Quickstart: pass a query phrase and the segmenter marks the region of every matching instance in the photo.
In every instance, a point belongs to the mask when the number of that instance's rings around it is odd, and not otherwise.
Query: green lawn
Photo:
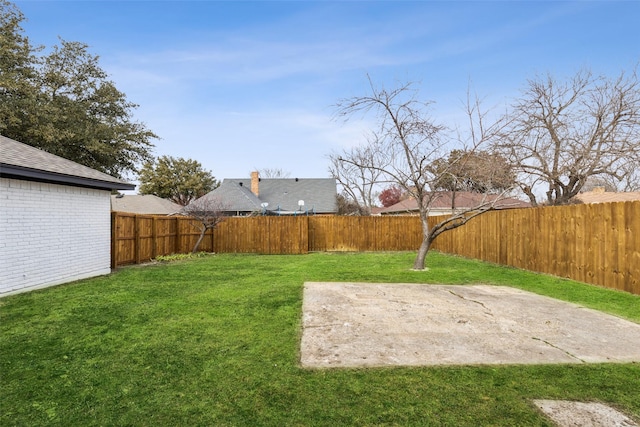
[[[293,256],[218,255],[159,265],[128,267],[108,276],[0,299],[0,426],[62,425],[67,426],[291,426],[386,425],[509,426],[550,425],[533,407],[531,398],[593,400],[611,404],[640,421],[640,364],[494,366],[305,370],[298,367],[303,281],[414,282],[460,284],[486,283],[512,286],[606,311],[640,323],[640,297],[552,277],[434,253],[428,255],[429,272],[410,271],[414,253],[382,253],[348,254],[315,253]]]

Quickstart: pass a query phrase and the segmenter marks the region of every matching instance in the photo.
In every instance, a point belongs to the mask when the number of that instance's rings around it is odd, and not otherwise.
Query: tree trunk
[[[431,243],[429,239],[423,238],[422,243],[418,251],[413,267],[414,270],[425,270],[425,263],[427,254],[430,248]]]
[[[430,234],[430,230],[428,220],[428,215],[421,213],[420,215],[422,226],[422,232],[423,236],[421,245],[418,251],[413,267],[414,270],[424,270],[425,268],[426,257],[430,248],[432,241]]]
[[[199,237],[192,251],[192,254],[195,254],[197,251],[206,233],[207,229],[208,228],[203,228]]]

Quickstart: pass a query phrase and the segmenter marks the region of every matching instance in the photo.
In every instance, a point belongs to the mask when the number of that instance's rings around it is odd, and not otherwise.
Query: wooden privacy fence
[[[200,251],[228,253],[293,254],[304,254],[310,251],[396,251],[413,250],[420,245],[421,228],[418,219],[413,217],[279,216],[262,216],[247,218],[227,218],[213,231],[208,231],[200,246]],[[111,264],[114,268],[120,265],[135,264],[148,261],[158,256],[191,252],[200,234],[196,221],[186,217],[141,215],[112,212],[112,239]]]
[[[208,231],[198,250],[222,253],[301,254],[316,251],[399,251],[416,249],[421,243],[421,226],[416,217],[354,217],[332,216],[263,216],[247,218],[233,217],[225,219],[213,232]],[[112,212],[112,268],[122,265],[146,262],[158,256],[191,252],[200,233],[196,221],[185,217],[140,215]]]
[[[638,294],[640,294],[640,201],[630,202],[606,203],[494,211],[479,216],[460,228],[452,230],[438,237],[432,246],[437,250],[533,271],[541,272]]]
[[[185,217],[140,215],[112,212],[112,268],[122,265],[146,262],[158,256],[191,252],[200,234],[197,221]],[[228,218],[213,231],[208,231],[199,248],[200,251],[241,253],[248,252],[271,254],[296,254],[308,252],[307,237],[307,223],[295,217],[261,217],[259,218]]]
[[[440,251],[550,274],[640,294],[640,202],[573,205],[572,206],[493,211],[473,219],[464,226],[440,235],[432,247]],[[214,232],[208,232],[199,250],[223,253],[301,254],[311,251],[394,251],[417,250],[421,242],[421,225],[416,216],[379,217],[298,216],[294,217],[271,217],[229,218],[222,222]],[[199,236],[199,231],[190,218],[126,214],[113,212],[112,217],[112,267],[149,261],[157,256],[190,252]],[[431,217],[433,224],[439,219]]]

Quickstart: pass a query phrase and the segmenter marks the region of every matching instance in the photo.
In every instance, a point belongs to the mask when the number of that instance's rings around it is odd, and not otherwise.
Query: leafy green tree
[[[26,113],[30,104],[34,102],[37,96],[36,84],[37,78],[36,64],[37,60],[34,53],[42,48],[33,48],[28,38],[22,34],[23,30],[20,24],[25,19],[20,10],[12,4],[4,0],[0,0],[0,133],[9,136],[8,130],[25,122],[28,117]]]
[[[203,169],[200,163],[192,159],[176,158],[169,156],[162,156],[155,160],[145,163],[140,172],[139,178],[141,184],[139,190],[140,194],[152,194],[162,198],[169,199],[183,206],[187,206],[192,201],[206,194],[216,188],[219,184],[210,171]]]
[[[151,158],[152,140],[158,137],[143,124],[134,121],[132,115],[137,105],[127,100],[125,94],[119,91],[99,65],[99,57],[89,53],[86,43],[61,41],[46,56],[35,55],[41,50],[32,48],[19,23],[25,18],[16,7],[6,1],[0,0],[1,43],[0,76],[2,85],[0,91],[0,132],[6,136],[112,175],[120,177],[136,170],[139,164]]]

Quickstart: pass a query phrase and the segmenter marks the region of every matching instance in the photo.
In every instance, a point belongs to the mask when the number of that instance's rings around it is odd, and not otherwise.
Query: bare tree
[[[586,182],[581,189],[581,192],[585,192],[594,191],[600,188],[604,191],[611,192],[616,192],[618,189],[616,183],[612,178],[609,177],[593,176],[588,178],[587,178]]]
[[[618,182],[616,188],[620,191],[640,191],[640,169],[638,166],[639,162],[628,162],[625,166],[621,167],[623,179]]]
[[[348,198],[341,194],[336,194],[337,215],[352,216],[362,216],[369,215],[370,211],[351,199]]]
[[[191,253],[196,253],[207,231],[215,229],[218,225],[226,219],[227,206],[222,200],[216,197],[210,197],[204,196],[193,201],[182,209],[181,213],[192,218],[192,225],[200,230],[200,235]]]
[[[595,77],[588,71],[581,71],[565,82],[559,81],[550,75],[529,80],[522,95],[513,104],[511,113],[505,116],[506,130],[494,143],[494,147],[514,165],[518,174],[518,184],[534,206],[543,200],[546,204],[557,205],[566,204],[578,193],[591,177],[609,178],[621,183],[625,181],[633,183],[633,175],[640,160],[640,86],[636,68],[633,72],[620,74],[617,78]]]
[[[341,152],[336,152],[329,155],[330,164],[329,171],[332,177],[336,179],[341,188],[341,195],[346,203],[350,205],[356,204],[358,207],[357,211],[366,215],[370,213],[372,207],[374,207],[378,192],[377,189],[379,185],[383,183],[382,172],[371,166],[377,162],[378,151],[375,146],[375,142],[368,145],[354,147],[349,149],[345,149]],[[349,162],[342,162],[343,158],[353,159],[353,163]],[[351,208],[351,215],[355,211]]]
[[[499,198],[495,195],[483,197],[474,208],[454,210],[451,216],[430,227],[428,219],[433,203],[445,193],[437,189],[437,183],[442,181],[444,176],[451,173],[451,165],[435,170],[431,166],[436,159],[444,158],[447,147],[446,128],[430,118],[428,112],[431,102],[421,102],[416,98],[417,93],[409,82],[391,90],[375,87],[370,79],[371,94],[339,101],[337,113],[339,117],[349,118],[357,113],[374,115],[378,125],[364,146],[335,158],[336,162],[363,170],[380,177],[378,182],[395,183],[417,201],[422,228],[422,242],[413,265],[415,270],[424,270],[427,254],[433,241],[442,233],[465,224],[472,218],[491,209]],[[486,141],[495,131],[494,126],[486,127],[479,109],[479,100],[467,106],[467,111],[471,118],[472,128],[468,133],[468,146],[464,147],[467,152],[471,152]]]
[[[449,169],[449,173],[443,177],[443,181],[437,184],[440,189],[453,191],[466,191],[484,193],[499,193],[507,189],[513,188],[515,184],[515,174],[511,166],[505,158],[498,154],[480,150],[469,152],[455,149],[451,151],[447,159],[437,159],[432,166],[436,172],[444,167]]]
[[[259,176],[263,178],[289,178],[291,174],[291,173],[280,168],[263,168],[261,169],[255,169],[259,171]]]

